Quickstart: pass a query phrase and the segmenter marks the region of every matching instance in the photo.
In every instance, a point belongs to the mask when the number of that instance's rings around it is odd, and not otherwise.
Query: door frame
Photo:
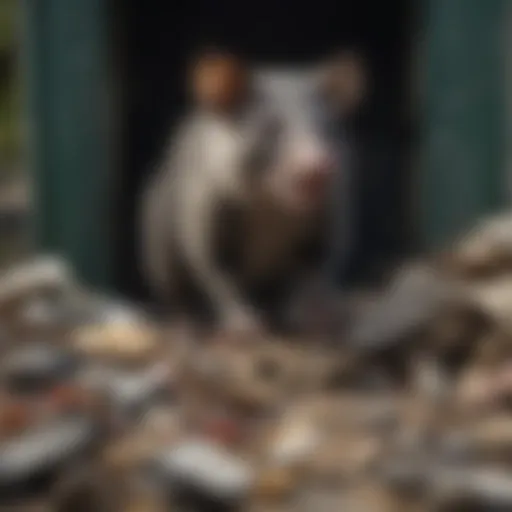
[[[58,251],[70,260],[80,276],[92,285],[109,288],[114,285],[115,226],[112,197],[116,179],[115,91],[109,49],[109,3],[105,0],[23,0],[23,49],[30,134],[29,154],[34,183],[34,239],[39,250]],[[506,120],[504,37],[507,27],[504,0],[423,0],[421,47],[414,57],[421,64],[420,95],[421,147],[419,153],[419,170],[413,195],[417,203],[413,223],[422,248],[436,248],[467,227],[477,218],[500,208],[506,201]]]

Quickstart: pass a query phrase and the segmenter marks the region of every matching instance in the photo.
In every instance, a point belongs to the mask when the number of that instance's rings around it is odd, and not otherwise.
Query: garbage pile
[[[93,511],[155,512],[159,511],[344,512],[512,510],[512,216],[506,215],[483,222],[441,254],[402,266],[382,289],[363,291],[340,300],[338,313],[348,320],[334,340],[309,333],[297,339],[265,339],[255,343],[241,343],[217,333],[210,339],[196,339],[190,332],[155,321],[139,307],[89,292],[62,261],[48,257],[16,268],[0,279],[0,435],[0,510]]]

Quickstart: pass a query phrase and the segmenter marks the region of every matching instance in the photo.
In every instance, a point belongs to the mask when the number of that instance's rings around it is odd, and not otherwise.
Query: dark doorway
[[[359,237],[350,274],[356,280],[370,274],[376,263],[399,256],[409,249],[408,216],[409,181],[404,159],[410,147],[408,124],[404,109],[409,88],[407,81],[412,35],[412,14],[407,0],[382,1],[372,0],[320,0],[313,3],[289,1],[192,0],[171,2],[167,0],[113,0],[115,4],[112,21],[115,36],[116,60],[119,64],[118,87],[122,93],[120,125],[122,148],[119,195],[119,238],[116,242],[118,285],[123,292],[140,297],[145,294],[137,263],[134,212],[141,185],[147,178],[172,126],[184,107],[183,71],[190,53],[201,44],[217,43],[240,52],[249,59],[270,62],[299,62],[323,56],[339,46],[350,45],[359,48],[366,54],[373,77],[373,92],[364,112],[354,124],[352,131],[358,157],[356,231]]]

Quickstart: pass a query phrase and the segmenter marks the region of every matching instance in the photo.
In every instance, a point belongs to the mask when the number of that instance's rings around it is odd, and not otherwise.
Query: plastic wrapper
[[[74,277],[71,269],[64,260],[53,256],[41,257],[9,269],[0,278],[0,308],[6,306],[15,301],[29,297],[38,293],[50,290],[55,290],[60,291],[71,288],[74,283]]]
[[[173,376],[166,364],[158,363],[145,369],[134,371],[114,369],[103,366],[95,366],[80,376],[79,381],[84,388],[105,395],[113,409],[113,413],[128,422],[143,418],[145,413],[152,407],[159,402],[165,403],[172,402]]]
[[[29,482],[31,478],[50,473],[63,464],[70,461],[88,448],[95,440],[98,433],[97,428],[92,421],[84,418],[74,417],[54,421],[42,426],[37,426],[24,432],[18,437],[4,441],[0,445],[0,487],[4,493],[9,491],[12,486],[19,486]]]
[[[32,344],[16,350],[7,355],[0,366],[0,374],[5,385],[11,390],[40,391],[72,377],[79,369],[80,361],[65,351],[48,345],[40,344]]]
[[[407,336],[424,326],[441,310],[451,301],[455,300],[458,292],[454,289],[431,267],[419,264],[408,267],[398,272],[397,276],[391,281],[386,290],[372,305],[367,305],[357,317],[351,329],[349,337],[352,344],[360,349],[368,350],[385,348],[391,344],[403,341]]]
[[[297,464],[303,462],[311,457],[322,441],[321,431],[317,428],[313,422],[309,421],[304,418],[301,422],[298,420],[286,422],[277,429],[270,447],[270,457],[276,464],[284,466]]]
[[[255,475],[251,467],[243,461],[224,451],[214,444],[199,440],[191,440],[168,451],[164,451],[152,462],[151,471],[163,482],[173,490],[173,494],[181,499],[193,502],[197,509],[207,510],[206,506],[212,506],[211,510],[230,510],[234,507],[241,504],[248,495],[254,484]]]
[[[121,323],[114,323],[86,325],[76,329],[73,334],[74,348],[81,353],[94,357],[105,358],[124,359],[130,361],[136,361],[148,357],[155,351],[156,347],[155,331],[151,327],[141,324]]]

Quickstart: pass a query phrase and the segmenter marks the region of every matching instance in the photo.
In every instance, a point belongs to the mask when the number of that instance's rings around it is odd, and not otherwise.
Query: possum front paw
[[[264,326],[257,313],[247,308],[233,307],[226,311],[222,320],[222,328],[229,333],[242,336],[243,338],[250,337],[257,337],[263,335],[265,330]]]

